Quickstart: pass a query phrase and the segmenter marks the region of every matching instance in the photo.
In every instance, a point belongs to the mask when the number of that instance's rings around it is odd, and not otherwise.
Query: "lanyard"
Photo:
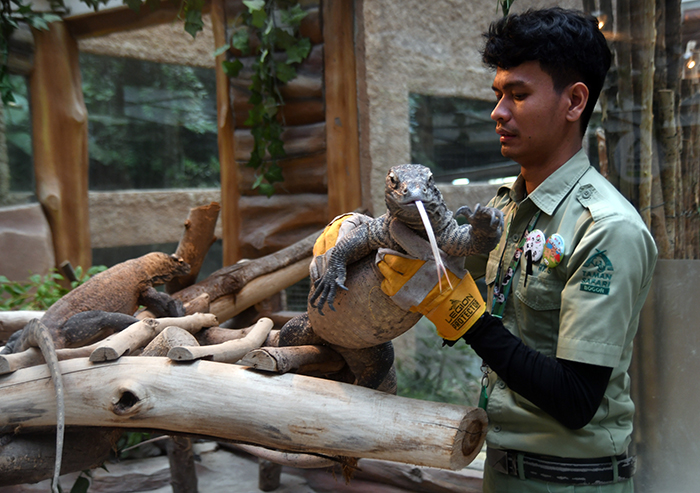
[[[508,296],[511,288],[513,277],[523,253],[523,248],[528,236],[533,229],[539,217],[541,211],[538,210],[529,222],[518,243],[512,259],[503,277],[501,272],[506,248],[504,247],[497,271],[496,280],[493,291],[493,302],[491,315],[498,318],[502,318]],[[510,233],[510,223],[509,221],[508,233]]]

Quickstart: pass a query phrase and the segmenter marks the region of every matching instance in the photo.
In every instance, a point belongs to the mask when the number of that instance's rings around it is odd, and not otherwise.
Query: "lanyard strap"
[[[533,229],[542,211],[538,210],[528,224],[521,237],[508,268],[503,276],[501,272],[506,248],[504,247],[497,271],[496,280],[493,291],[493,299],[491,316],[502,318],[505,307],[506,301],[510,292],[513,278],[523,252],[523,248],[528,236]],[[510,223],[509,221],[508,233],[510,233]]]

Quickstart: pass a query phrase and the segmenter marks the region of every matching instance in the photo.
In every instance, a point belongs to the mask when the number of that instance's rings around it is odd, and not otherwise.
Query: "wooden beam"
[[[354,18],[354,2],[345,0],[322,0],[324,44],[324,68],[326,103],[326,128],[327,150],[329,219],[339,214],[357,209],[362,203],[359,151],[358,116],[353,22]]]
[[[59,363],[65,382],[66,424],[133,428],[156,429],[236,440],[288,451],[350,457],[367,457],[456,470],[468,465],[481,450],[487,427],[486,413],[477,408],[405,398],[361,387],[316,378],[290,374],[270,376],[236,365],[204,361],[178,365],[163,357],[125,357],[114,363],[93,364],[83,358]],[[18,371],[0,380],[0,428],[21,424],[24,431],[56,425],[55,399],[45,365]]]
[[[241,221],[239,209],[239,178],[235,155],[234,121],[230,95],[230,80],[223,70],[222,62],[226,60],[226,54],[222,53],[216,57],[217,118],[218,126],[218,137],[221,183],[223,262],[224,266],[233,265],[241,258],[240,247],[240,239]],[[212,0],[211,7],[212,27],[216,48],[226,45],[226,17],[224,5],[224,0]]]
[[[111,33],[143,28],[176,21],[181,9],[180,2],[160,1],[158,8],[153,9],[143,4],[138,12],[126,6],[110,8],[103,8],[96,12],[90,12],[64,18],[64,20],[68,29],[76,39],[103,36]],[[209,12],[209,2],[206,2],[203,8],[203,13]]]
[[[92,265],[89,223],[88,181],[88,116],[82,92],[77,42],[68,31],[63,22],[51,22],[47,30],[34,30],[36,52],[33,71],[30,79],[34,164],[36,179],[37,196],[45,211],[52,233],[54,242],[55,260],[58,265],[67,260],[74,266],[80,266],[85,270]]]

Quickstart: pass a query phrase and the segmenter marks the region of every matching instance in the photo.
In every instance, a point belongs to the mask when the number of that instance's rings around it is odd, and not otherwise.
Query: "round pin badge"
[[[539,261],[542,257],[544,249],[545,239],[544,233],[540,229],[535,229],[526,237],[526,241],[524,247],[524,252],[530,252],[532,261],[535,262]]]
[[[564,254],[565,244],[563,237],[555,233],[550,236],[546,241],[544,248],[543,259],[543,263],[549,268],[554,268],[560,263]]]

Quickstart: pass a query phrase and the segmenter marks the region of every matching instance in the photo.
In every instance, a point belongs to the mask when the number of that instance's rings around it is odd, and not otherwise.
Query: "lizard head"
[[[434,229],[439,232],[451,217],[444,202],[442,195],[436,186],[431,170],[425,166],[414,164],[405,164],[392,167],[387,175],[385,183],[385,200],[390,215],[397,218],[412,229],[424,229],[415,201],[420,200],[423,204]]]
[[[161,284],[169,281],[176,277],[189,274],[191,269],[189,264],[180,257],[174,254],[169,255],[161,252],[152,252],[143,257],[149,259],[149,263],[150,267],[153,271],[149,273],[155,285],[156,284]]]

